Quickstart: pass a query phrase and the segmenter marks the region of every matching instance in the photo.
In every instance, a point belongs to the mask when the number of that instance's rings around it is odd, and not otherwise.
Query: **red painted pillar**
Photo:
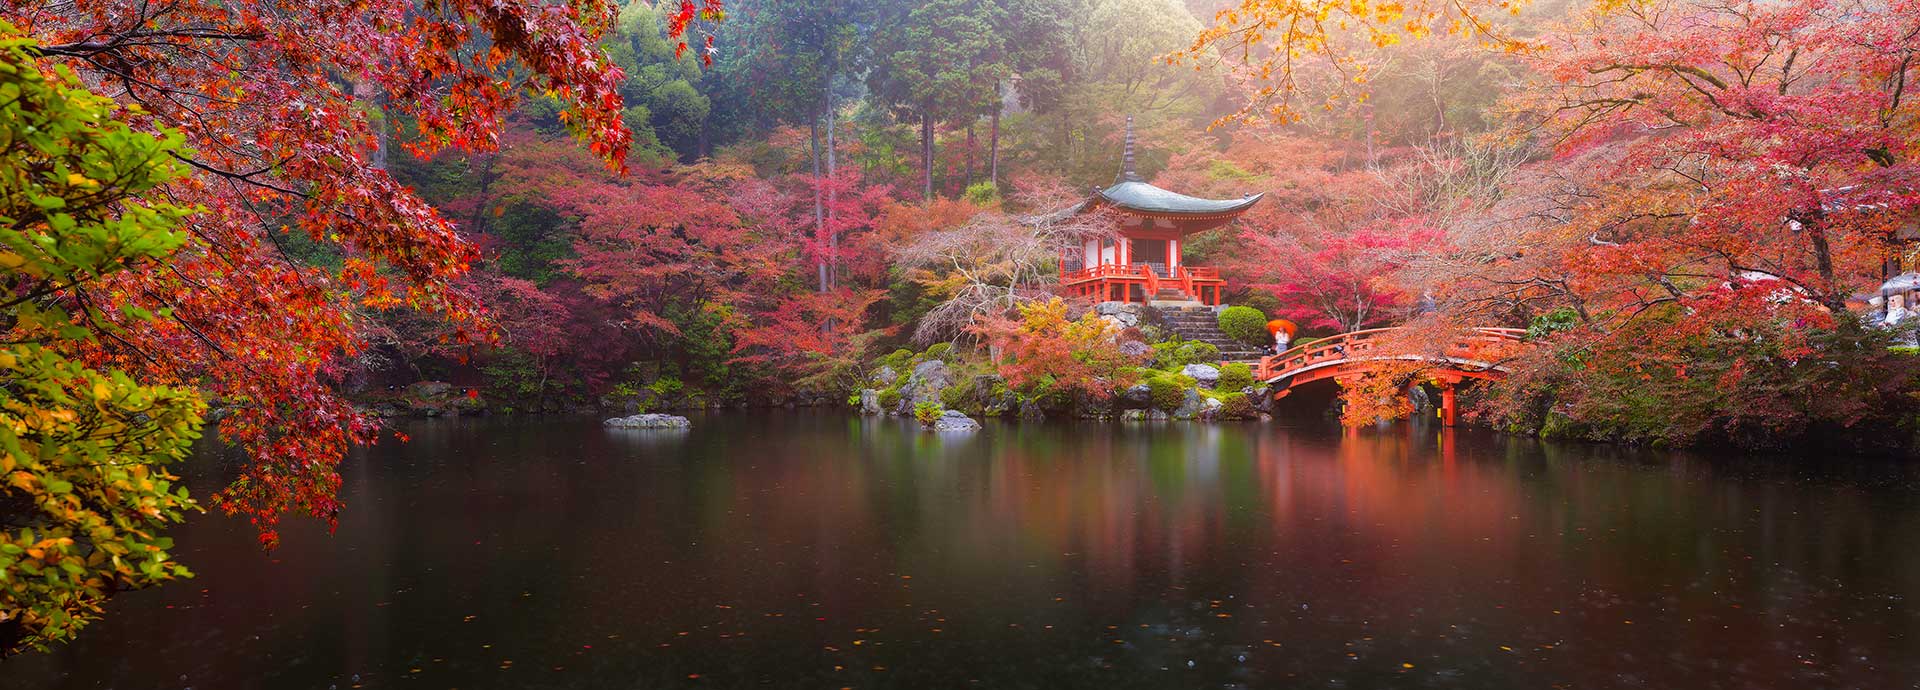
[[[1443,427],[1454,427],[1456,422],[1456,384],[1450,381],[1446,381],[1441,383],[1441,394],[1442,398],[1441,413]]]

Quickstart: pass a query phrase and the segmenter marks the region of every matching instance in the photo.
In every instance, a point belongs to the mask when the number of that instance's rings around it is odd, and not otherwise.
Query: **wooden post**
[[[1442,403],[1440,412],[1443,426],[1449,428],[1455,426],[1456,420],[1456,384],[1453,380],[1441,381],[1441,389]]]

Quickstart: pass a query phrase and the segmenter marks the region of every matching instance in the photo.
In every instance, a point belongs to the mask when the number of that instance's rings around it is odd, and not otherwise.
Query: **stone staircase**
[[[1176,298],[1167,300],[1158,295],[1150,304],[1158,310],[1161,322],[1185,340],[1195,340],[1210,343],[1220,350],[1222,362],[1256,362],[1263,356],[1258,348],[1232,338],[1219,329],[1215,308],[1203,305],[1175,289]],[[1169,291],[1161,290],[1162,295]]]

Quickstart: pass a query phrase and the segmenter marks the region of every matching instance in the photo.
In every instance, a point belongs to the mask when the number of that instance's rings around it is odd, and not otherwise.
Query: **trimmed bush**
[[[1245,388],[1254,385],[1254,380],[1250,366],[1245,363],[1236,363],[1221,364],[1219,382],[1214,386],[1215,390],[1231,392],[1235,394]]]
[[[1230,337],[1254,345],[1265,344],[1271,340],[1266,330],[1267,316],[1259,310],[1245,306],[1231,306],[1218,314],[1218,327]]]
[[[1145,381],[1150,391],[1152,402],[1155,408],[1168,412],[1176,410],[1185,402],[1187,390],[1194,387],[1196,382],[1190,377],[1177,374],[1162,374],[1153,376]]]

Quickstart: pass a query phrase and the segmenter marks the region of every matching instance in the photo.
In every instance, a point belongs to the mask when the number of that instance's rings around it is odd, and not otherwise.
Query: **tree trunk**
[[[976,147],[975,124],[970,120],[966,129],[965,173],[963,187],[972,185],[975,167],[975,153]]]
[[[824,220],[822,192],[819,182],[821,174],[819,130],[819,117],[810,118],[810,153],[813,184],[813,212],[815,223],[815,240],[817,243],[824,231]],[[818,290],[825,293],[828,289],[828,268],[824,255],[817,253]]]
[[[989,181],[997,190],[998,176],[1000,120],[1005,101],[997,99],[990,117],[989,154]]]
[[[934,149],[933,138],[932,103],[929,99],[923,106],[922,112],[921,135],[921,143],[923,162],[923,199],[930,201],[933,197],[933,159]]]
[[[1826,229],[1824,210],[1817,207],[1810,211],[1790,214],[1790,218],[1800,225],[1800,230],[1807,234],[1814,256],[1816,270],[1820,280],[1818,300],[1836,315],[1846,311],[1845,296],[1837,293],[1831,246]]]
[[[831,185],[828,190],[827,213],[831,230],[828,237],[828,288],[837,287],[838,251],[838,225],[834,222],[836,214],[837,194],[836,140],[837,114],[832,89],[832,75],[828,76],[825,92],[826,127],[826,175]]]

